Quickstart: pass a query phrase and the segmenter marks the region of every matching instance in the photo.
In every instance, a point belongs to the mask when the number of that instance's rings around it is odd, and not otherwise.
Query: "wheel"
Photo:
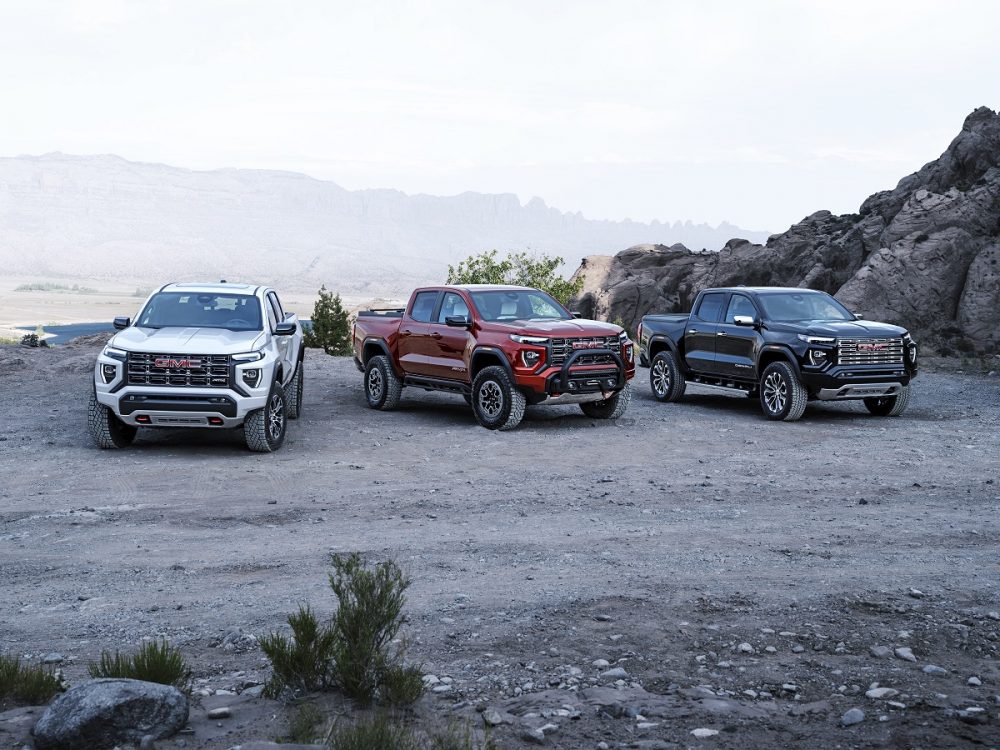
[[[864,399],[864,403],[869,412],[876,416],[887,416],[892,417],[901,415],[907,407],[910,397],[910,386],[903,386],[901,392],[897,395],[885,397],[868,398]]]
[[[800,419],[805,410],[808,398],[808,393],[787,362],[777,361],[768,365],[763,374],[760,390],[760,402],[765,415],[771,420],[795,421]]]
[[[650,384],[654,397],[663,402],[671,402],[679,400],[683,395],[686,389],[686,384],[674,354],[669,351],[661,351],[655,355],[652,361],[650,371]]]
[[[631,384],[627,382],[625,387],[607,399],[600,401],[581,403],[580,408],[586,416],[597,419],[617,419],[625,413],[630,402],[632,394]]]
[[[370,359],[367,364],[364,377],[365,393],[368,405],[372,408],[387,411],[395,408],[399,404],[402,388],[402,382],[393,369],[389,359],[383,355],[378,355]]]
[[[527,403],[525,396],[514,387],[506,370],[500,366],[489,366],[480,371],[474,378],[472,390],[473,410],[479,424],[488,429],[499,430],[511,430],[520,423],[524,415]]]
[[[287,401],[284,389],[277,381],[272,384],[265,407],[249,413],[245,419],[244,428],[246,443],[250,451],[265,453],[276,451],[282,446],[285,437],[287,425]]]
[[[295,374],[286,390],[286,394],[288,405],[288,413],[287,415],[289,419],[297,419],[301,416],[302,410],[302,405],[304,381],[304,360],[300,359],[297,365]]]
[[[136,436],[138,428],[125,424],[107,407],[97,401],[95,392],[91,391],[88,403],[88,428],[94,444],[103,449],[118,449],[125,448],[132,444]]]

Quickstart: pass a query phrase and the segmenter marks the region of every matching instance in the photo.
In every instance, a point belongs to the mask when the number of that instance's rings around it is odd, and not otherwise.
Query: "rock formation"
[[[739,284],[797,286],[823,290],[836,295],[847,307],[868,317],[907,326],[922,344],[943,354],[998,351],[1000,342],[1000,114],[983,107],[967,116],[961,132],[939,158],[901,180],[895,189],[878,193],[864,201],[858,214],[836,216],[821,210],[761,245],[734,238],[719,252],[692,252],[683,246],[637,245],[612,256],[589,256],[577,272],[585,275],[585,286],[574,306],[585,315],[619,321],[632,330],[646,312],[686,312],[698,291],[707,287]]]

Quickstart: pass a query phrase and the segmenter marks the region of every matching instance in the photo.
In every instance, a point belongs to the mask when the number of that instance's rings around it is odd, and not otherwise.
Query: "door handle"
[[[412,334],[412,331],[408,329],[401,329],[400,334],[404,336],[408,336]]]
[[[717,336],[727,336],[727,333],[722,331],[718,331],[720,332],[717,332]]]
[[[688,329],[687,334],[688,335],[696,334],[700,332],[698,329]]]
[[[441,339],[443,335],[437,332],[430,333],[430,337],[434,339]]]

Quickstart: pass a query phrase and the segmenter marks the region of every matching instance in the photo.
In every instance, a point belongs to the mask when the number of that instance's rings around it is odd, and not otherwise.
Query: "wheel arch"
[[[515,383],[513,369],[509,361],[500,349],[492,347],[479,347],[472,353],[471,364],[470,381],[475,379],[476,375],[483,369],[489,366],[502,366]]]
[[[790,366],[796,378],[801,379],[801,370],[797,359],[792,351],[785,347],[777,345],[771,345],[763,348],[760,352],[757,361],[757,370],[756,374],[758,383],[762,377],[765,370],[770,364],[779,361],[784,362]]]

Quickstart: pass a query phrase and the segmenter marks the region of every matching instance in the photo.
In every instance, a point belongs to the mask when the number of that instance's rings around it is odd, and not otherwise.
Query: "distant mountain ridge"
[[[334,290],[364,294],[400,293],[415,285],[443,281],[448,265],[483,250],[527,250],[565,257],[571,268],[585,255],[641,242],[676,242],[717,250],[735,235],[762,242],[768,233],[745,230],[725,223],[714,228],[704,224],[586,220],[581,214],[561,212],[536,197],[522,206],[516,195],[467,193],[447,197],[412,195],[386,189],[349,191],[334,183],[291,172],[235,169],[196,171],[163,165],[134,162],[115,156],[77,156],[57,154],[0,158],[0,263],[6,271],[50,277],[113,279],[151,285],[162,279],[223,277],[262,281],[295,290],[315,290],[322,283]]]
[[[694,253],[686,247],[643,244],[610,256],[587,257],[578,272],[585,275],[585,286],[575,306],[589,316],[621,321],[633,329],[644,314],[688,311],[696,294],[706,287],[744,284],[809,287],[834,294],[851,309],[872,319],[898,323],[914,331],[922,344],[945,355],[1000,351],[1000,114],[982,106],[967,116],[960,131],[941,156],[900,180],[895,188],[877,193],[864,200],[857,214],[836,215],[820,210],[760,245],[734,239],[719,253]]]

